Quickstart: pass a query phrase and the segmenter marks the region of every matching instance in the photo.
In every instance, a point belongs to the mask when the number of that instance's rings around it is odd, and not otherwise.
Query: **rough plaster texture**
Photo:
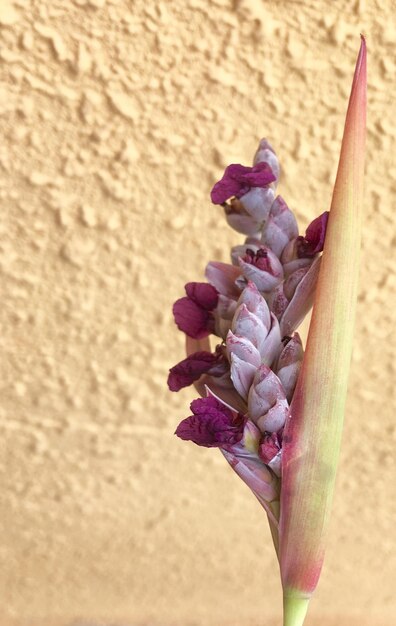
[[[272,626],[280,623],[280,583],[266,521],[258,504],[228,468],[219,453],[180,442],[171,434],[179,420],[187,415],[192,390],[170,395],[165,384],[167,369],[183,356],[183,339],[173,325],[170,308],[188,280],[201,280],[208,259],[226,260],[228,247],[241,241],[208,200],[209,189],[229,161],[249,163],[259,138],[265,134],[276,147],[284,169],[280,191],[297,213],[302,228],[329,205],[350,84],[361,31],[366,34],[369,48],[369,99],[367,184],[360,297],[344,441],[325,567],[306,626],[389,625],[395,618],[395,475],[394,314],[395,301],[396,85],[394,2],[358,1],[163,0],[0,0],[1,243],[1,455],[2,487],[0,573],[0,626],[86,626],[100,623],[133,626]]]

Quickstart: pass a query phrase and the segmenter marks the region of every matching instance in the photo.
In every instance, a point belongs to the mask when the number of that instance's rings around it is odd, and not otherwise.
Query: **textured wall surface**
[[[306,1],[222,0],[0,0],[0,170],[1,410],[0,626],[81,626],[100,624],[135,626],[274,626],[280,624],[281,598],[278,572],[265,517],[248,490],[234,476],[219,453],[181,442],[172,435],[195,393],[190,389],[171,395],[166,388],[167,369],[183,357],[183,338],[172,323],[171,306],[188,280],[201,280],[207,260],[227,260],[228,249],[242,240],[226,226],[220,210],[209,203],[208,192],[228,162],[250,163],[259,138],[266,135],[276,148],[284,170],[279,190],[297,214],[302,229],[329,206],[360,31],[366,33],[369,51],[368,161],[361,282],[357,325],[340,470],[324,570],[306,626],[381,626],[395,619],[395,404],[394,313],[395,301],[396,83],[394,2],[369,0]]]

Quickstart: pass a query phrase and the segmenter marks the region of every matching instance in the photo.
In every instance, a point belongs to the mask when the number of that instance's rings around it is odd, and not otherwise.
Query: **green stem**
[[[292,596],[284,595],[284,602],[283,600],[284,611],[283,626],[303,626],[304,621],[307,611],[309,602],[309,598],[304,598]]]

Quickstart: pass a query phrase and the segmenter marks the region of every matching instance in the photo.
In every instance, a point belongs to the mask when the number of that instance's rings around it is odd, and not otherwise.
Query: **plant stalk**
[[[284,595],[283,604],[284,613],[283,614],[283,626],[302,626],[304,622],[308,607],[309,602],[309,598],[305,598],[293,596]]]

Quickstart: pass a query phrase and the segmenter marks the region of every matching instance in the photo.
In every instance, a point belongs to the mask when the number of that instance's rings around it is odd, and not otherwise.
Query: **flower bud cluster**
[[[174,304],[175,323],[197,344],[197,350],[171,369],[168,381],[171,390],[177,390],[194,382],[200,390],[203,382],[207,386],[208,402],[192,406],[195,414],[183,421],[176,434],[201,445],[220,447],[229,462],[262,502],[277,498],[270,477],[281,474],[282,434],[303,357],[302,343],[296,329],[311,308],[320,265],[320,253],[323,249],[328,213],[323,213],[310,224],[304,236],[299,235],[296,218],[282,197],[276,194],[280,171],[277,156],[267,140],[262,139],[259,144],[252,167],[233,164],[227,167],[222,178],[211,190],[212,202],[223,207],[228,225],[246,236],[245,242],[231,249],[231,263],[209,262],[205,273],[208,283],[187,283],[186,296]],[[222,342],[213,353],[203,350],[200,342],[210,334],[217,335]],[[268,483],[272,491],[269,498]]]

